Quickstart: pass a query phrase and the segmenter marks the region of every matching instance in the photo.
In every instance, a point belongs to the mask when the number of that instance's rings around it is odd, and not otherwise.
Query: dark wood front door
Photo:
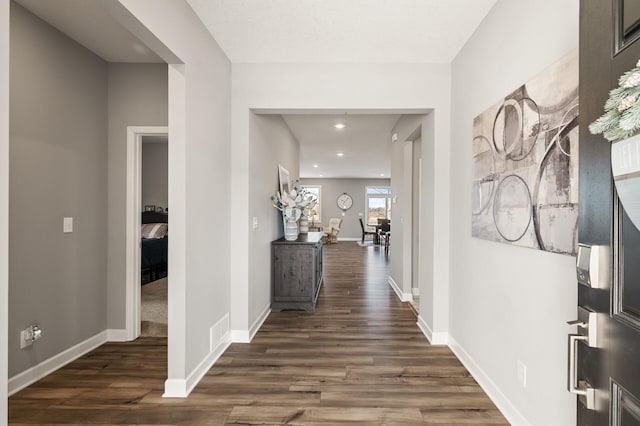
[[[588,409],[584,395],[577,399],[577,424],[598,426],[609,425],[640,426],[640,232],[630,221],[617,197],[611,174],[610,155],[611,144],[602,137],[591,135],[587,126],[602,114],[604,104],[610,90],[617,87],[619,76],[635,66],[640,57],[640,42],[635,38],[640,32],[636,24],[640,23],[640,0],[581,0],[580,20],[580,209],[579,236],[580,242],[606,247],[606,266],[610,268],[610,276],[603,288],[597,289],[578,284],[578,305],[595,313],[597,317],[597,344],[591,347],[583,341],[576,343],[577,383],[594,388],[594,406]]]

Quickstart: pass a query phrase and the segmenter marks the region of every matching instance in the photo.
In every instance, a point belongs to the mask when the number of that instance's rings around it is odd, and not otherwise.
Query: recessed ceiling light
[[[381,173],[380,176],[382,176],[382,177],[386,175],[383,173]]]
[[[313,164],[314,169],[315,168],[318,168],[320,166],[317,164]]]
[[[340,157],[344,156],[344,153],[343,152],[339,152],[336,154],[339,158]]]
[[[333,127],[340,130],[345,128],[347,126],[343,123],[335,123]]]
[[[323,177],[323,174],[319,174],[319,177]]]

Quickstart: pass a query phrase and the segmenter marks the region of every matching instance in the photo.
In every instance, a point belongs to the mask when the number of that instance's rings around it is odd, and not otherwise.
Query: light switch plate
[[[63,233],[72,233],[73,231],[73,218],[71,217],[64,217],[63,220]]]
[[[258,218],[259,217],[255,216],[253,218],[253,229],[257,229],[258,227]]]

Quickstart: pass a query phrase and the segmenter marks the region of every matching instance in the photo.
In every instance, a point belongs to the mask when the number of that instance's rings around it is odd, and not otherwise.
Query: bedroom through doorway
[[[166,337],[168,325],[168,237],[169,214],[168,207],[169,192],[168,187],[168,138],[169,130],[167,126],[127,126],[126,216],[126,303],[125,310],[126,332],[126,341],[132,341],[142,335],[160,336],[162,332]],[[142,333],[143,315],[145,320],[159,325],[152,325],[151,335],[148,328]],[[143,156],[143,145],[150,147]],[[143,305],[143,286],[145,294],[145,302]],[[151,304],[146,302],[149,298],[153,300]]]
[[[141,153],[141,250],[140,273],[141,282],[140,303],[140,336],[167,337],[168,317],[168,281],[167,277],[168,263],[168,134],[142,136]]]

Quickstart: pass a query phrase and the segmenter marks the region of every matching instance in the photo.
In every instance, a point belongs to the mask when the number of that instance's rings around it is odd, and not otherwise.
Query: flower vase
[[[309,229],[309,224],[308,219],[306,216],[302,216],[299,221],[299,232],[302,233],[308,233]]]
[[[289,241],[293,241],[297,240],[299,231],[298,227],[298,223],[296,220],[290,219],[285,219],[284,224],[285,240]]]

